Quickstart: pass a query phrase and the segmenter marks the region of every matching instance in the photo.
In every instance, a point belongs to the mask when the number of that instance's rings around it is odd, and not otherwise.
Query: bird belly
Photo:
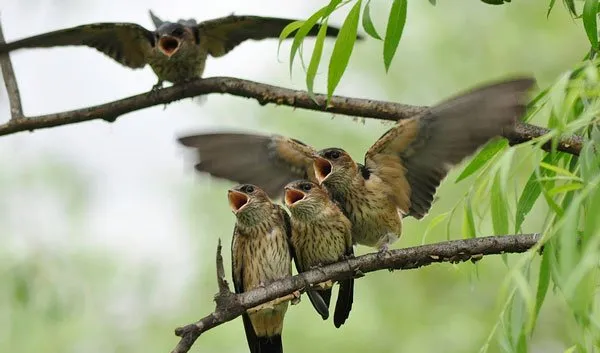
[[[304,269],[308,270],[313,267],[330,264],[338,261],[345,253],[346,241],[342,232],[336,230],[336,223],[318,223],[296,227],[293,232],[293,240],[294,246]]]
[[[204,71],[207,54],[206,50],[183,50],[175,54],[170,58],[156,51],[148,60],[149,64],[154,72],[160,80],[176,83],[182,82],[191,79],[201,77]]]
[[[356,209],[351,213],[353,241],[359,244],[377,248],[394,243],[400,237],[402,226],[402,219],[395,206],[388,199],[382,199],[375,202],[366,203],[366,207],[361,207]]]

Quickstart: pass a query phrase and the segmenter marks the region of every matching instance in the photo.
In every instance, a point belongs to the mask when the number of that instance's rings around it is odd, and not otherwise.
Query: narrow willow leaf
[[[495,156],[499,152],[508,146],[508,141],[505,139],[499,139],[485,145],[485,146],[471,161],[463,170],[462,172],[456,180],[455,183],[457,183],[471,175],[477,171]]]
[[[573,0],[563,0],[564,3],[567,8],[573,17],[578,17],[575,5]]]
[[[555,187],[549,190],[548,193],[551,197],[555,196],[558,194],[565,193],[567,192],[581,189],[584,185],[580,183],[568,183],[570,184],[566,184]]]
[[[292,33],[300,28],[306,22],[302,20],[300,20],[292,22],[285,27],[284,28],[280,34],[279,39],[277,54],[278,57],[279,55],[280,47],[284,40],[288,38]]]
[[[550,164],[544,162],[540,162],[540,167],[554,172],[560,175],[563,175],[575,180],[580,180],[580,178],[576,175],[563,168]]]
[[[550,0],[549,6],[547,12],[547,18],[548,18],[555,4],[555,1],[557,0]]]
[[[314,100],[313,86],[314,88],[314,82],[321,58],[322,56],[324,41],[326,37],[327,27],[327,20],[325,20],[320,28],[316,39],[315,44],[307,72],[306,81],[308,93]]]
[[[317,23],[320,19],[326,16],[329,9],[329,4],[320,9],[306,20],[299,28],[296,33],[291,47],[290,56],[290,62],[289,66],[290,74],[292,71],[293,63],[297,52],[304,39],[308,33]],[[291,24],[287,26],[291,26]]]
[[[435,0],[429,0],[430,4],[434,6],[436,5],[437,1]]]
[[[549,285],[550,279],[550,262],[551,250],[547,248],[550,245],[546,245],[546,249],[542,255],[542,259],[539,272],[537,289],[536,294],[536,298],[535,311],[534,316],[531,321],[531,331],[535,326],[536,321],[546,296]]]
[[[370,6],[371,0],[368,0],[365,6],[363,13],[362,22],[362,26],[366,33],[373,38],[378,40],[382,40],[382,39],[379,35],[372,21],[370,13]]]
[[[541,193],[541,186],[537,179],[537,174],[535,170],[531,175],[527,182],[519,199],[517,205],[516,217],[515,222],[515,233],[519,233],[524,220],[526,216],[531,210],[533,206],[539,197]]]
[[[446,212],[436,216],[430,221],[424,233],[422,240],[422,244],[424,244],[426,239],[429,234],[434,228],[448,217],[450,213]]]
[[[400,41],[406,21],[407,9],[407,0],[394,0],[392,4],[389,16],[384,43],[384,50],[383,55],[386,72],[388,71]]]
[[[492,222],[495,235],[504,235],[508,234],[508,212],[506,202],[506,197],[505,197],[507,190],[503,190],[502,184],[500,180],[500,176],[498,172],[495,177],[491,192],[491,206]]]
[[[327,91],[329,99],[339,83],[351,56],[356,38],[362,0],[358,0],[349,13],[341,27],[333,49],[329,64]]]
[[[475,224],[473,214],[470,197],[466,197],[463,209],[463,213],[462,232],[463,238],[475,238],[476,236]]]

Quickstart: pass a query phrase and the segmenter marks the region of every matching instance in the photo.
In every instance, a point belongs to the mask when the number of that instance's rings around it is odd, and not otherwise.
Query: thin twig
[[[257,100],[260,105],[273,104],[359,117],[395,121],[408,118],[424,111],[427,107],[409,105],[391,102],[338,96],[333,96],[330,103],[326,106],[326,95],[315,93],[315,101],[304,91],[291,89],[230,77],[211,77],[213,78],[198,79],[160,90],[151,94],[145,93],[108,103],[81,109],[33,117],[16,122],[10,122],[0,126],[0,136],[25,131],[30,131],[99,119],[112,122],[122,115],[145,108],[157,105],[165,104],[181,99],[214,93],[228,94]],[[521,143],[541,136],[551,131],[545,128],[519,122],[516,133],[506,136],[512,144]],[[559,140],[558,150],[577,155],[582,148],[582,139],[578,135]],[[546,150],[551,147],[545,146]]]
[[[279,280],[268,285],[235,296],[235,300],[228,300],[227,305],[219,307],[212,313],[194,323],[176,329],[175,334],[182,338],[171,353],[186,353],[202,333],[224,323],[232,320],[239,316],[246,310],[275,299],[303,289],[308,284],[312,285],[329,280],[339,280],[344,278],[355,277],[355,273],[367,273],[384,269],[397,270],[413,269],[432,264],[444,262],[456,263],[475,259],[479,260],[482,256],[507,253],[522,253],[535,246],[541,237],[541,234],[523,234],[521,235],[493,236],[462,240],[456,240],[402,249],[392,250],[386,253],[372,253],[341,261],[324,267],[316,268],[298,275]]]
[[[9,101],[11,113],[11,121],[22,119],[24,117],[18,85],[12,64],[10,59],[9,52],[4,54],[0,54],[0,64],[5,85]],[[0,43],[5,43],[1,22],[0,25]]]

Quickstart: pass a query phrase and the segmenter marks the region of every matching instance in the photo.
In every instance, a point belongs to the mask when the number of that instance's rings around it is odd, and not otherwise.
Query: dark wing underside
[[[209,54],[215,57],[223,56],[240,44],[247,40],[260,40],[270,38],[279,38],[282,31],[287,25],[298,20],[293,19],[289,19],[254,16],[239,16],[231,15],[229,16],[201,22],[198,27],[201,37],[208,41],[208,46]],[[329,38],[337,36],[340,29],[329,25],[326,34]],[[320,27],[317,25],[309,31],[308,36],[316,36]]]
[[[198,155],[195,167],[198,171],[208,173],[214,177],[226,179],[241,184],[248,183],[256,185],[265,191],[271,198],[275,199],[283,193],[283,188],[287,183],[299,179],[310,179],[315,182],[311,156],[315,150],[299,141],[276,135],[268,136],[239,133],[209,133],[182,137],[178,141],[185,146],[195,148]]]
[[[147,63],[147,58],[154,45],[154,36],[152,32],[139,25],[131,23],[94,23],[50,32],[0,45],[0,54],[24,48],[46,48],[60,46],[87,46],[97,49],[121,64],[134,69],[144,67]]]

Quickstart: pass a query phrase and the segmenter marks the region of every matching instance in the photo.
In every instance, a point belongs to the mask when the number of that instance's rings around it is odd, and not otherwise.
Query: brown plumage
[[[291,254],[288,240],[289,228],[289,217],[282,207],[272,203],[266,193],[258,187],[248,184],[244,184],[230,189],[228,193],[229,203],[237,219],[232,240],[232,274],[235,292],[241,293],[291,275]],[[284,317],[288,307],[288,302],[282,302],[250,314],[244,313],[242,318],[249,347],[251,353],[283,353],[283,348],[281,337],[283,326]]]
[[[318,185],[306,180],[301,180],[290,183],[285,186],[285,203],[291,214],[291,242],[295,255],[295,263],[299,273],[309,270],[314,267],[330,264],[353,256],[353,246],[351,230],[352,225],[334,201],[330,199],[327,191]],[[334,315],[334,325],[339,328],[349,316],[353,302],[354,278],[341,280]],[[320,290],[308,293],[312,303],[324,301],[328,308],[331,296],[331,284]],[[318,306],[313,304],[318,311]],[[317,295],[321,298],[313,298]]]
[[[304,147],[299,155],[278,153],[278,151],[299,150],[292,146],[301,145],[298,141],[280,138],[250,135],[210,134],[210,138],[199,135],[184,138],[185,144],[198,149],[201,165],[205,159],[216,165],[222,166],[218,170],[209,164],[200,169],[218,177],[234,180],[240,172],[248,182],[268,185],[270,190],[274,190],[297,178],[302,172],[298,168],[313,159],[312,169],[304,168],[304,174],[324,186],[352,223],[353,240],[357,243],[378,248],[384,250],[400,236],[402,227],[402,217],[408,215],[420,219],[428,213],[437,188],[450,169],[493,138],[514,129],[516,120],[525,114],[527,93],[536,82],[531,78],[521,78],[491,84],[471,90],[432,107],[417,116],[400,121],[378,139],[365,155],[364,165],[358,164],[342,149],[332,148],[321,150],[315,155],[312,148]],[[274,149],[263,147],[277,139],[278,143]],[[295,166],[282,173],[278,170],[286,166]],[[246,171],[244,160],[252,161]],[[228,149],[229,141],[233,141],[234,148]]]
[[[164,81],[176,83],[203,76],[207,56],[221,57],[246,40],[260,40],[270,38],[278,38],[283,28],[296,20],[289,19],[254,16],[238,16],[232,15],[198,23],[194,20],[180,20],[175,23],[162,21],[150,11],[150,16],[157,29],[152,31],[133,23],[100,23],[88,24],[50,32],[7,43],[0,44],[0,54],[24,48],[43,48],[59,46],[87,46],[97,49],[124,66],[134,69],[142,68],[149,64],[159,79],[156,87],[160,87]],[[326,35],[330,37],[336,37],[340,29],[328,25]],[[308,36],[316,36],[320,26],[315,26],[309,31]]]

